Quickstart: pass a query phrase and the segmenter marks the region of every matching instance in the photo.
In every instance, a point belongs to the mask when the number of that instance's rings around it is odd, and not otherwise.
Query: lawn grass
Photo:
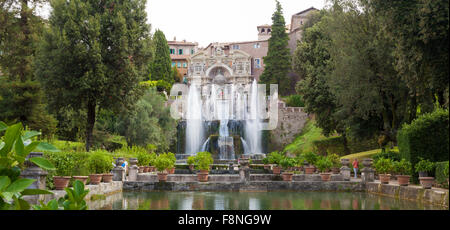
[[[381,149],[374,149],[372,150],[366,151],[343,156],[340,159],[346,158],[344,159],[349,159],[351,160],[356,158],[359,161],[363,160],[365,158],[370,158],[374,155],[381,152]],[[398,147],[394,147],[394,148],[390,150],[393,151],[398,152]]]
[[[313,141],[318,140],[324,139],[326,138],[322,133],[322,129],[316,126],[314,120],[308,120],[304,127],[302,131],[295,139],[291,144],[287,145],[284,149],[284,151],[294,154],[299,154],[305,152],[313,152]]]

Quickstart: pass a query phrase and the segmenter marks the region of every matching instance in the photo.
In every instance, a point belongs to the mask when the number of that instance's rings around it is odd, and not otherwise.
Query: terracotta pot
[[[320,174],[322,181],[330,181],[331,177],[331,173],[320,173]]]
[[[336,167],[335,167],[331,169],[332,173],[335,174],[339,174],[340,173],[340,169]]]
[[[174,174],[175,172],[175,167],[173,167],[169,169],[169,174]]]
[[[138,172],[140,173],[144,173],[145,167],[146,166],[139,166]]]
[[[410,176],[408,175],[397,175],[397,180],[399,185],[402,186],[408,186],[409,184]]]
[[[88,178],[88,176],[73,176],[72,178],[75,180],[79,180],[84,184],[86,184],[86,182]]]
[[[313,174],[315,171],[315,167],[309,166],[308,166],[304,168],[305,170],[305,174]]]
[[[148,173],[150,171],[150,167],[148,166],[144,166],[144,173]]]
[[[153,166],[149,166],[149,172],[155,172],[156,170],[157,169]]]
[[[166,172],[159,172],[157,173],[158,179],[160,182],[164,182],[168,180],[167,179],[168,173]]]
[[[277,166],[273,166],[273,170],[272,168],[273,172],[273,174],[279,175],[281,172],[281,167]]]
[[[194,171],[195,167],[194,165],[189,165],[189,169],[190,171]]]
[[[389,174],[379,174],[379,178],[381,183],[384,184],[389,184],[390,179],[391,175]]]
[[[102,174],[102,179],[104,183],[108,183],[112,182],[113,174],[108,173],[106,174]]]
[[[419,177],[420,182],[423,188],[426,189],[431,189],[434,182],[434,177]]]
[[[199,171],[201,172],[197,173],[197,177],[199,182],[207,182],[208,180],[209,171],[207,170],[201,170]]]
[[[100,184],[101,181],[103,176],[102,174],[91,174],[89,175],[90,183],[91,184],[96,185]]]
[[[269,170],[270,169],[270,165],[266,164],[264,164],[264,168],[265,170]]]
[[[53,179],[54,184],[55,188],[55,190],[64,190],[68,185],[71,178],[70,176],[54,176]]]
[[[283,181],[292,181],[293,175],[293,173],[289,172],[283,172],[282,175]]]

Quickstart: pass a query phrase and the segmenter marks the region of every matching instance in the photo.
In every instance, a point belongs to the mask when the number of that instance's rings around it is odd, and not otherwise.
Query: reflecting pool
[[[432,210],[447,209],[444,207],[405,200],[401,200],[392,198],[359,192],[124,192],[111,195],[102,200],[88,201],[89,209],[126,210]]]

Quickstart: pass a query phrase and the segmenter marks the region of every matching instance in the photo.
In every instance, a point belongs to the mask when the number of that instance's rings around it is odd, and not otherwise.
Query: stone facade
[[[187,59],[192,55],[198,52],[198,43],[190,42],[186,42],[186,40],[180,41],[176,41],[175,37],[173,41],[168,41],[169,48],[170,52],[170,56],[172,61],[172,67],[176,66],[179,72],[181,77],[179,81],[182,82],[183,78],[187,76],[188,68],[188,63]]]

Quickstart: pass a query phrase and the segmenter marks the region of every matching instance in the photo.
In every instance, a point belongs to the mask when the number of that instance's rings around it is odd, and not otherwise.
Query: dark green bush
[[[448,110],[440,109],[436,109],[434,112],[422,115],[410,124],[405,124],[399,132],[397,137],[399,150],[400,150],[401,157],[411,162],[414,168],[420,157],[434,162],[447,161],[449,160],[449,114]]]
[[[291,95],[287,97],[286,102],[286,106],[291,107],[304,107],[305,105],[303,99],[301,95]]]
[[[376,154],[372,156],[372,158],[374,161],[375,163],[378,159],[385,158],[390,159],[394,161],[400,161],[401,157],[400,158],[400,153],[396,151],[392,150],[389,150],[385,152],[381,152]]]
[[[54,165],[57,170],[53,171],[48,171],[48,174],[46,178],[46,187],[49,189],[54,189],[53,180],[53,176],[86,176],[89,174],[89,170],[87,166],[86,162],[88,158],[89,154],[85,152],[44,152],[44,157],[50,161]]]
[[[378,148],[378,144],[374,138],[370,139],[365,139],[359,140],[355,139],[347,138],[347,147],[349,152],[346,152],[344,143],[345,143],[344,137],[340,136],[335,137],[331,137],[324,139],[313,141],[313,145],[314,151],[320,155],[336,154],[340,156],[349,155],[347,154],[362,152]]]
[[[449,161],[444,161],[446,162],[436,162],[435,165],[435,175],[436,183],[440,184],[447,188],[448,188],[447,180],[449,177]]]

